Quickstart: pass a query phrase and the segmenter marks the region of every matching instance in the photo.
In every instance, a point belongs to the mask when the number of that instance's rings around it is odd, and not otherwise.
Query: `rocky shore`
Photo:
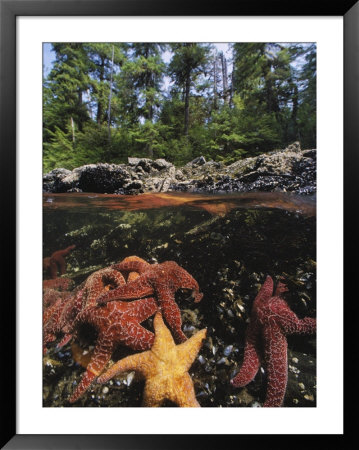
[[[227,166],[220,162],[208,161],[202,156],[197,158],[180,168],[176,168],[173,164],[163,159],[152,160],[147,158],[128,158],[128,163],[119,165],[102,163],[86,165],[76,168],[71,171],[63,168],[55,169],[43,175],[43,191],[50,193],[81,192],[90,192],[114,194],[138,194],[150,192],[162,192],[179,191],[209,193],[265,191],[285,191],[305,195],[316,193],[316,149],[301,150],[299,142],[295,142],[284,149],[272,151],[258,156],[239,160]]]

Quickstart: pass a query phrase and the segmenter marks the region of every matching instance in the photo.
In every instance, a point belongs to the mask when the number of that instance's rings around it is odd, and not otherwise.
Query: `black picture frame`
[[[214,2],[210,1],[162,0],[0,0],[0,178],[3,209],[1,252],[4,262],[1,274],[3,290],[2,307],[2,373],[4,377],[2,397],[1,449],[68,449],[72,448],[87,449],[107,448],[112,449],[167,449],[194,448],[204,444],[211,449],[223,446],[240,446],[254,444],[253,439],[269,438],[264,436],[236,435],[235,430],[232,435],[190,435],[125,435],[16,435],[16,239],[16,17],[23,16],[211,16],[343,16],[344,21],[344,206],[346,214],[344,218],[345,230],[353,239],[344,242],[344,253],[347,260],[355,247],[358,225],[355,209],[354,180],[359,166],[356,145],[359,139],[359,3],[354,0],[332,3],[321,1],[316,2],[305,0],[298,2],[255,0]],[[344,287],[349,292],[355,272],[348,269],[344,274]],[[355,313],[351,314],[349,304],[345,311],[348,332],[353,324]],[[346,436],[352,429],[354,418],[345,421],[345,434],[341,436],[332,436],[331,439]],[[298,435],[298,443],[307,437]],[[345,351],[346,358],[351,350],[348,346]]]

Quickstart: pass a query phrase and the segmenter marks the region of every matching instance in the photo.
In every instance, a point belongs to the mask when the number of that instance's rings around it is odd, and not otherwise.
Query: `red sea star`
[[[44,258],[43,263],[44,270],[49,273],[51,279],[57,278],[58,270],[62,276],[66,271],[66,267],[65,256],[69,254],[71,250],[75,249],[75,245],[71,245],[65,249],[56,251],[49,257]]]
[[[180,311],[178,306],[175,302],[175,292],[181,288],[193,290],[192,294],[195,302],[199,302],[202,298],[203,294],[199,292],[199,287],[197,281],[186,271],[173,261],[167,261],[163,263],[151,265],[140,261],[129,259],[112,267],[125,273],[134,271],[140,273],[140,277],[118,288],[99,296],[97,300],[99,304],[117,300],[130,300],[155,294],[162,311],[163,315],[174,334],[176,340],[183,343],[187,338],[180,328],[182,323]]]
[[[45,307],[43,316],[44,346],[44,354],[47,350],[46,347],[47,343],[54,341],[59,333],[64,333],[65,335],[57,347],[60,348],[69,342],[72,337],[71,331],[73,327],[73,322],[77,315],[85,309],[96,305],[96,298],[103,292],[110,288],[114,288],[125,284],[125,280],[120,272],[110,267],[98,270],[91,275],[69,295],[69,293],[58,292],[48,288],[48,286],[64,289],[69,284],[64,282],[70,279],[62,278],[51,280],[44,280],[44,287],[43,302]],[[139,274],[129,274],[129,279],[132,279]],[[142,259],[135,257],[131,257],[146,264]],[[57,280],[64,280],[61,284]],[[129,259],[127,257],[124,262]]]
[[[154,341],[154,334],[139,324],[154,314],[159,309],[156,302],[153,297],[129,302],[125,302],[117,301],[101,306],[87,308],[78,314],[74,322],[74,329],[84,323],[92,325],[97,331],[98,335],[93,354],[79,385],[73,394],[70,399],[71,403],[75,402],[88,388],[97,376],[99,376],[110,359],[115,348],[119,344],[124,344],[132,349],[141,351],[150,349]]]
[[[110,288],[116,288],[120,286],[125,285],[125,280],[122,274],[118,271],[110,267],[106,267],[106,268],[98,270],[90,275],[86,280],[83,291],[82,297],[82,301],[81,310],[96,305],[96,300],[99,295],[105,291]]]
[[[67,291],[71,290],[74,284],[74,281],[70,278],[64,277],[60,277],[62,278],[57,278],[45,280],[43,280],[43,290],[52,289],[59,291]]]
[[[268,387],[264,407],[278,407],[282,405],[286,389],[288,368],[287,363],[287,344],[286,335],[293,334],[313,334],[316,330],[316,319],[307,317],[299,319],[280,295],[288,289],[280,281],[273,296],[273,279],[268,275],[253,304],[250,323],[247,330],[243,364],[238,374],[231,380],[231,384],[236,387],[243,387],[253,380],[260,366],[263,352],[264,361],[268,377]]]
[[[57,292],[57,299],[49,306],[44,309],[43,316],[43,338],[44,354],[47,350],[47,343],[54,341],[59,333],[65,333],[65,337],[63,338],[62,343],[57,346],[60,347],[64,345],[71,339],[71,335],[67,334],[71,325],[76,317],[76,316],[80,310],[82,295],[82,290],[80,287],[71,292]],[[44,297],[44,302],[47,295],[51,294],[45,290]]]
[[[83,284],[76,289],[76,293],[65,297],[59,292],[57,298],[54,299],[53,293],[46,289],[44,292],[44,302],[52,301],[53,307],[45,309],[44,314],[44,352],[46,349],[46,344],[55,340],[58,333],[64,333],[65,335],[61,342],[57,345],[59,349],[72,339],[71,330],[73,327],[73,322],[79,313],[87,308],[96,305],[96,298],[110,286],[117,287],[126,283],[121,273],[109,267],[97,271],[90,275]]]
[[[58,345],[58,349],[68,343],[74,330],[78,330],[82,324],[88,324],[94,327],[98,333],[95,348],[79,385],[71,397],[69,402],[74,403],[88,388],[96,377],[100,374],[112,355],[113,351],[118,344],[123,344],[135,350],[147,350],[152,346],[154,339],[153,333],[142,327],[140,323],[155,313],[158,308],[156,301],[152,297],[131,302],[116,302],[103,306],[98,306],[95,301],[96,297],[109,288],[125,284],[125,280],[120,272],[110,267],[96,271],[90,275],[83,284],[79,286],[71,297],[65,301],[59,299],[55,305],[44,313],[44,343],[55,340],[57,333],[62,332],[66,334]],[[131,271],[128,276],[128,280],[133,280],[139,275]],[[146,263],[138,257],[132,257],[139,263]]]

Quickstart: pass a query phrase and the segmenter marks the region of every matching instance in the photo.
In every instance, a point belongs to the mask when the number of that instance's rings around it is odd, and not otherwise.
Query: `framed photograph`
[[[205,438],[215,445],[241,437],[289,435],[344,435],[343,366],[343,335],[344,299],[343,244],[344,178],[349,186],[357,166],[352,149],[357,137],[358,6],[354,1],[321,10],[305,3],[299,11],[282,3],[268,11],[267,4],[207,7],[205,15],[199,5],[130,1],[49,2],[21,2],[1,1],[1,165],[8,220],[4,221],[3,251],[8,260],[2,276],[8,297],[4,304],[7,380],[5,402],[7,414],[2,443],[6,448],[157,448],[161,445],[181,448],[190,434],[195,446]]]

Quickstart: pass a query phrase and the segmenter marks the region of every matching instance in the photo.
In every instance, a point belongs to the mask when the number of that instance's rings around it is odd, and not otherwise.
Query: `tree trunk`
[[[148,156],[148,158],[153,159],[153,149],[151,144],[147,142],[145,146],[145,150]]]
[[[111,119],[111,109],[112,89],[112,81],[113,75],[114,55],[114,44],[112,47],[112,57],[110,83],[109,101],[108,114],[108,136],[109,144],[111,141],[111,129],[110,125]]]
[[[214,65],[213,69],[214,77],[214,98],[213,105],[215,110],[219,109],[218,108],[217,99],[217,55],[215,55],[214,58]]]
[[[81,89],[79,89],[78,92],[78,111],[80,111],[81,115],[78,115],[78,128],[81,133],[83,130],[83,121],[82,106],[83,100],[82,96],[83,94]]]
[[[101,95],[98,99],[97,106],[97,113],[96,120],[99,125],[102,123],[103,119],[103,102],[102,93]],[[103,83],[104,79],[104,69],[105,61],[103,57],[101,57],[101,62],[99,72],[99,83],[100,87]]]
[[[229,101],[229,106],[232,107],[233,105],[233,97],[234,91],[235,77],[235,73],[234,69],[233,69],[231,77],[231,85],[229,91],[230,96]]]
[[[298,88],[296,84],[297,83],[293,83],[293,106],[291,118],[292,120],[295,137],[293,138],[298,139],[299,139],[299,133],[297,121],[298,103]]]
[[[72,136],[72,140],[74,144],[75,142],[75,130],[73,117],[71,117],[71,122]]]
[[[221,52],[220,55],[222,66],[223,89],[223,96],[225,103],[229,104],[230,102],[229,92],[228,87],[228,81],[227,64],[226,59],[224,56],[223,52]]]
[[[188,72],[186,77],[185,90],[185,117],[184,132],[185,136],[188,136],[189,124],[189,106],[190,86],[190,72]]]

